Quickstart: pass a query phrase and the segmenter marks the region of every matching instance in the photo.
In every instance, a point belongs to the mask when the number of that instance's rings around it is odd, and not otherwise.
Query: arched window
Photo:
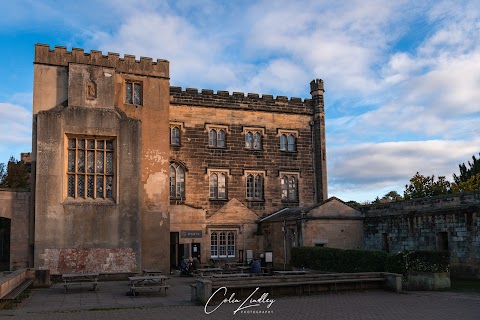
[[[183,167],[175,163],[174,163],[170,165],[170,198],[173,199],[184,199],[185,197],[185,171]]]
[[[298,181],[296,176],[294,175],[283,175],[281,179],[282,199],[282,200],[287,201],[297,201],[298,197]]]
[[[257,131],[249,131],[245,133],[245,148],[258,150],[262,149],[262,133]]]
[[[170,129],[170,143],[173,145],[180,145],[180,130],[178,126],[172,126]]]
[[[284,150],[283,151],[287,150],[287,139],[286,134],[282,134],[281,136],[280,134],[280,150]]]
[[[217,132],[217,147],[225,147],[225,131],[222,129]]]
[[[210,193],[210,199],[226,199],[227,197],[227,173],[225,172],[221,172],[215,171],[210,173],[209,179]]]
[[[250,200],[263,200],[263,173],[251,173],[247,175],[246,182],[246,191],[247,199]]]
[[[253,148],[253,136],[252,132],[247,132],[245,136],[245,148],[249,148],[249,149]]]
[[[215,129],[211,129],[209,132],[209,146],[214,147],[218,146],[217,145],[217,133]]]
[[[295,139],[294,135],[290,134],[289,136],[288,134],[288,143],[287,150],[290,151],[295,151]]]

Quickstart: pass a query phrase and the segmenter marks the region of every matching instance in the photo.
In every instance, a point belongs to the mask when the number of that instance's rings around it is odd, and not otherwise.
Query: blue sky
[[[0,162],[6,163],[11,155],[18,159],[20,152],[31,151],[31,116],[34,43],[40,43],[85,49],[136,55],[170,60],[171,84],[176,86],[235,91],[309,98],[309,81],[319,77],[325,81],[325,89],[329,194],[345,200],[368,201],[394,190],[402,194],[406,184],[417,171],[425,175],[444,175],[451,180],[460,163],[465,162],[480,151],[480,1],[366,1],[273,1],[269,0],[245,1],[182,0],[172,1],[40,1],[2,1],[2,9],[5,14],[0,21],[0,36],[3,44],[0,53]]]

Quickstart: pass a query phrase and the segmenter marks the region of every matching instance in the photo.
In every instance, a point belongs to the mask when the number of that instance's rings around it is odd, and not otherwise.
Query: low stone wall
[[[35,269],[24,269],[20,269],[15,271],[0,278],[0,299],[2,298],[24,281],[28,279],[35,279]]]
[[[258,298],[267,293],[274,297],[280,296],[313,294],[318,292],[346,290],[369,289],[377,288],[391,290],[398,292],[402,291],[402,280],[400,274],[377,272],[369,272],[367,273],[316,274],[281,276],[254,276],[246,278],[200,278],[196,280],[196,285],[192,287],[192,295],[191,300],[203,304],[210,302],[218,302],[233,295],[238,299],[245,298]]]
[[[433,273],[421,272],[411,273],[407,276],[406,282],[403,282],[403,287],[407,290],[428,290],[426,291],[436,290],[447,289],[451,287],[450,274],[446,272]]]

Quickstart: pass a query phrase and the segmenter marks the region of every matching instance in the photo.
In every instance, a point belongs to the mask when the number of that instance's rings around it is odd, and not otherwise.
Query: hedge
[[[320,247],[293,247],[291,253],[291,266],[298,268],[306,268],[320,271],[349,273],[350,272],[380,272],[385,271],[385,262],[387,257],[387,253],[383,251],[371,250],[348,250]]]
[[[449,251],[422,251],[406,250],[388,256],[386,262],[386,271],[406,275],[412,272],[450,272]]]

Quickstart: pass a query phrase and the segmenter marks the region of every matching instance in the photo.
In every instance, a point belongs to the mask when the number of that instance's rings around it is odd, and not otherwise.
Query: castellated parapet
[[[203,89],[200,91],[195,88],[187,88],[183,91],[181,87],[171,86],[170,91],[171,98],[169,102],[173,105],[187,105],[207,107],[237,109],[251,111],[273,111],[285,113],[305,114],[310,115],[313,113],[312,106],[312,99],[303,99],[295,97],[289,98],[285,96],[277,96],[275,99],[272,95],[264,94],[261,96],[256,93],[249,93],[246,95],[242,92],[235,92],[229,93],[228,91],[218,90],[216,95],[213,90]]]
[[[140,60],[136,60],[135,56],[125,54],[123,59],[118,53],[108,52],[108,55],[103,55],[101,51],[91,50],[90,53],[85,53],[83,49],[73,48],[72,51],[67,51],[66,47],[62,46],[55,46],[54,50],[50,50],[50,46],[43,44],[35,44],[35,54],[34,63],[51,65],[56,66],[68,66],[69,63],[76,63],[115,68],[117,72],[120,72],[139,75],[162,78],[169,78],[169,61],[160,59],[155,62],[150,57],[140,57]]]

